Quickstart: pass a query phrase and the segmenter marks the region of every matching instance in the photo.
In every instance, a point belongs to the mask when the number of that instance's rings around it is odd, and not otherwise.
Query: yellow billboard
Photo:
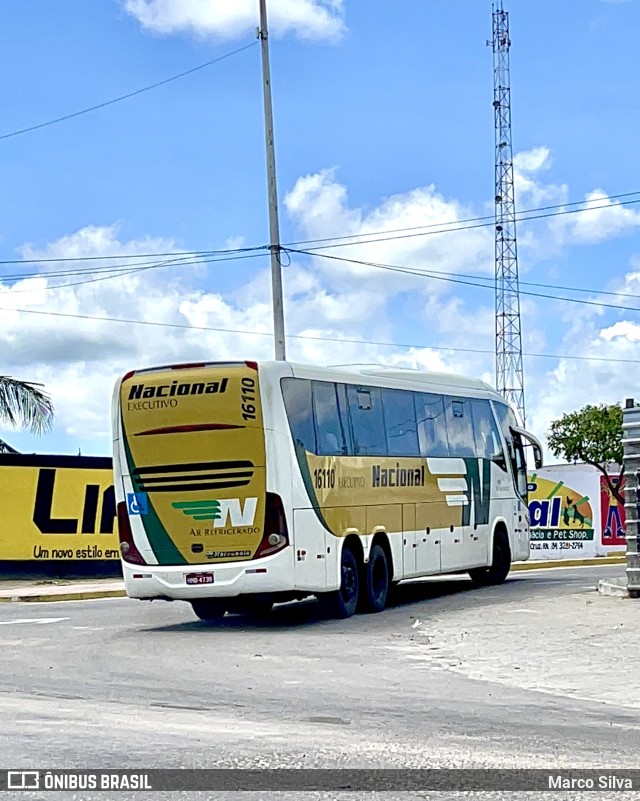
[[[119,559],[119,549],[111,458],[77,456],[5,454],[0,456],[0,561],[102,561]]]

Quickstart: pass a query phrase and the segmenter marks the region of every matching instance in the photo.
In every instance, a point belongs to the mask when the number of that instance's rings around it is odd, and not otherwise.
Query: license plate
[[[191,585],[210,584],[214,583],[214,573],[193,573],[186,575],[186,584]]]

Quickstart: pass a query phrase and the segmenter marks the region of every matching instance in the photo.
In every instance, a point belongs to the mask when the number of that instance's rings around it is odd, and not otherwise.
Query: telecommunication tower
[[[492,45],[493,49],[495,143],[495,256],[496,322],[496,387],[518,414],[521,424],[525,425],[525,410],[523,364],[516,231],[516,215],[511,126],[509,18],[501,3],[498,7],[492,5],[493,31]]]

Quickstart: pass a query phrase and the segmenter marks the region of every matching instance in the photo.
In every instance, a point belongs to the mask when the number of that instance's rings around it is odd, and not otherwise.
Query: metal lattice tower
[[[524,381],[516,233],[516,216],[511,126],[510,73],[509,51],[510,45],[508,14],[501,5],[493,8],[493,48],[495,147],[495,276],[496,298],[496,387],[518,414],[521,424],[525,424]]]

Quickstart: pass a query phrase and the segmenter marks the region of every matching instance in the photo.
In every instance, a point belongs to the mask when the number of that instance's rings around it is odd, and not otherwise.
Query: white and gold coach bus
[[[383,367],[320,368],[287,362],[247,362],[186,364],[131,371],[116,383],[113,407],[115,492],[122,563],[127,593],[131,598],[188,600],[199,619],[216,620],[228,612],[256,613],[270,609],[274,603],[316,595],[333,617],[349,617],[358,609],[373,612],[384,610],[390,586],[404,579],[467,571],[477,584],[503,583],[513,561],[530,557],[525,444],[532,445],[536,469],[541,466],[541,443],[517,426],[515,416],[500,395],[480,380],[452,375]]]

